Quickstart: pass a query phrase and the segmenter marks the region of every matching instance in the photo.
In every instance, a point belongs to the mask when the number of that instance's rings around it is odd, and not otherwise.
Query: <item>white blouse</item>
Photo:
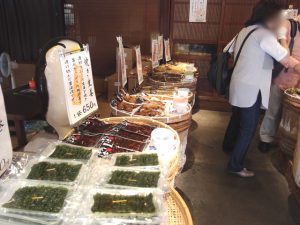
[[[272,70],[274,65],[272,57],[277,61],[281,61],[288,56],[288,51],[279,44],[275,35],[271,32],[263,27],[260,27],[250,35],[244,46],[232,75],[230,86],[229,101],[231,105],[243,108],[247,108],[253,106],[257,99],[259,92],[261,92],[262,100],[262,108],[268,108],[270,91],[272,76]],[[225,47],[224,51],[227,51],[231,44],[231,43],[235,42],[229,50],[230,53],[234,52],[234,56],[236,57],[238,51],[244,39],[249,32],[256,27],[259,27],[256,24],[242,29],[237,38],[236,41],[234,39]]]

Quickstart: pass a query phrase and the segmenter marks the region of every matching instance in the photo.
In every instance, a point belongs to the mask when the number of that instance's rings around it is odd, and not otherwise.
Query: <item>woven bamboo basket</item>
[[[173,82],[164,82],[156,80],[154,80],[150,75],[148,79],[150,84],[156,86],[161,87],[172,88],[176,87],[181,88],[189,88],[191,92],[195,93],[196,92],[197,78],[194,78],[194,80],[190,82],[189,81]]]
[[[294,97],[287,92],[290,90],[286,90],[284,95],[283,102],[283,107],[282,118],[279,130],[280,136],[280,148],[283,152],[291,157],[293,157],[297,140],[298,132],[298,127],[300,111],[300,99]]]
[[[156,116],[157,117],[152,117],[150,118],[160,122],[168,124],[176,123],[190,119],[192,114],[191,113],[192,109],[191,105],[188,105],[187,111],[185,113],[177,115],[167,116],[162,117]],[[149,117],[137,115],[134,115],[130,112],[125,111],[117,109],[117,107],[115,107],[110,104],[111,112],[112,116],[118,117],[122,116],[129,117],[136,117],[149,118]]]
[[[142,91],[143,92],[151,96],[153,92],[156,95],[166,96],[171,99],[172,99],[174,93],[176,88],[172,87],[167,88],[165,87],[160,87],[156,89],[154,89],[154,91],[152,86],[143,86]],[[192,92],[190,92],[188,97],[188,101],[193,107],[194,101],[195,94]]]
[[[166,195],[166,199],[168,206],[168,219],[169,225],[193,225],[193,223],[191,215],[189,210],[186,204],[177,191],[173,188],[171,188],[171,192]]]
[[[177,174],[179,169],[179,162],[180,138],[178,134],[174,129],[167,125],[161,122],[154,120],[150,118],[138,117],[108,117],[110,118],[98,119],[105,122],[114,123],[120,123],[125,120],[137,124],[142,124],[146,125],[159,127],[166,128],[170,130],[174,133],[175,141],[177,142],[176,151],[177,153],[173,159],[171,160],[169,169],[168,174],[168,182],[170,183],[173,181]],[[72,129],[66,136],[65,138],[69,136],[74,130]]]

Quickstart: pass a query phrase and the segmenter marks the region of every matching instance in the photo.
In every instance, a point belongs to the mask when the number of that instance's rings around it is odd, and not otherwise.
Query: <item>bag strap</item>
[[[295,38],[297,34],[299,23],[292,19],[289,20],[291,24],[291,30],[290,37],[291,35],[290,45],[289,43],[290,54],[292,54],[294,46],[295,40]]]
[[[257,30],[258,28],[259,30],[259,27],[255,27],[257,28],[252,29],[247,35],[244,39],[238,52],[234,63],[233,69],[233,71],[236,66],[242,50],[247,40],[253,32]]]

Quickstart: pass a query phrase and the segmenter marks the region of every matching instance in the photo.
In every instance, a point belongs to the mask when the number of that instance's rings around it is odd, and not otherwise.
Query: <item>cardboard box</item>
[[[121,81],[122,80],[118,81],[118,75],[119,74],[115,73],[111,75],[107,77],[106,76],[107,84],[107,98],[109,102],[118,92],[118,87],[120,86],[121,88]]]

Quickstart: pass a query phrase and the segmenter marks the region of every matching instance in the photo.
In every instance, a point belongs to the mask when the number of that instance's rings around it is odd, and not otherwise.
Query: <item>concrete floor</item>
[[[222,152],[221,145],[230,114],[226,113],[207,111],[200,111],[193,116],[193,123],[188,140],[186,171],[181,174],[177,181],[178,189],[186,201],[191,211],[195,225],[296,225],[290,215],[288,199],[290,194],[285,180],[276,170],[272,165],[270,158],[270,154],[262,154],[257,149],[257,137],[252,145],[247,158],[246,166],[256,171],[256,177],[251,179],[245,179],[237,178],[227,174],[225,170],[228,159],[228,156]]]

